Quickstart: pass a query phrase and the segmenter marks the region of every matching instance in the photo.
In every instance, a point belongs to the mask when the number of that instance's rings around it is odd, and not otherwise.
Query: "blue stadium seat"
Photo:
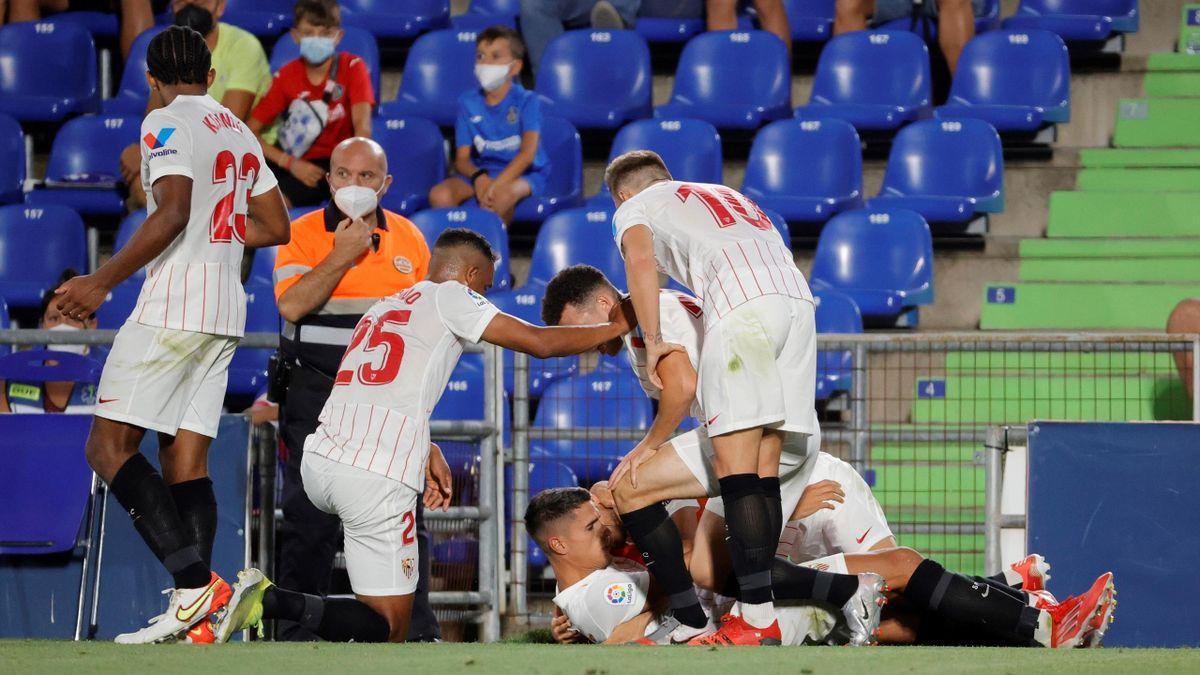
[[[930,67],[928,49],[922,40],[913,33],[884,31],[857,31],[833,37],[823,48],[818,62],[810,102],[796,109],[796,117],[805,120],[836,118],[848,121],[860,131],[892,131],[910,121],[931,115]]]
[[[117,186],[122,180],[118,158],[127,145],[139,143],[141,119],[131,116],[90,115],[71,119],[64,124],[54,138],[46,171],[45,187],[26,194],[26,203],[39,205],[58,204],[72,207],[81,213],[116,216],[125,212],[124,200]]]
[[[655,116],[664,119],[695,118],[707,121],[719,128],[753,129],[766,122],[788,116],[791,104],[790,64],[787,57],[787,47],[778,37],[763,31],[715,31],[698,35],[687,43],[681,55],[670,102],[655,109]]]
[[[550,164],[550,173],[547,178],[544,194],[538,197],[529,197],[518,203],[514,212],[514,220],[522,222],[540,222],[550,215],[565,208],[577,206],[582,203],[583,177],[582,143],[579,133],[569,121],[556,116],[544,116],[540,138],[540,142],[547,154]]]
[[[295,2],[291,0],[226,0],[226,8],[221,21],[244,29],[261,38],[279,36],[292,26]]]
[[[762,208],[763,213],[769,218],[782,238],[786,246],[791,248],[792,244],[792,238],[789,226],[785,218],[779,212],[766,208]]]
[[[821,223],[840,211],[862,205],[862,169],[861,142],[853,126],[843,120],[833,119],[806,121],[787,119],[771,123],[758,132],[751,147],[742,191],[762,207],[777,211],[789,222]]]
[[[7,304],[1,296],[0,298],[0,330],[5,330],[11,328],[11,324],[9,312]],[[11,352],[11,346],[7,344],[0,345],[0,357]]]
[[[934,298],[932,241],[929,226],[919,214],[906,210],[890,210],[882,211],[859,209],[838,214],[822,228],[816,249],[810,278],[814,286],[833,288],[852,297],[865,320],[871,325],[914,327],[917,323],[917,307],[933,303]]]
[[[678,18],[643,16],[638,16],[634,28],[648,43],[682,43],[705,31],[705,22],[703,18]]]
[[[290,221],[294,221],[301,217],[318,209],[322,209],[326,206],[327,202],[317,206],[307,206],[293,207],[288,210],[288,216]]]
[[[99,11],[79,10],[69,10],[44,17],[42,21],[55,24],[72,23],[82,26],[95,38],[113,38],[118,36],[119,28],[119,21],[117,13]]]
[[[26,156],[23,132],[18,122],[9,115],[0,113],[0,204],[19,203],[24,199],[24,184],[26,177]]]
[[[411,220],[421,231],[428,245],[432,249],[439,235],[447,229],[458,227],[467,228],[484,236],[492,246],[499,257],[496,266],[492,288],[496,291],[502,291],[511,287],[511,272],[508,234],[500,218],[493,212],[478,207],[465,207],[463,208],[437,209],[424,210],[411,216]]]
[[[278,249],[277,245],[254,250],[254,256],[249,274],[248,282],[256,281],[268,284],[274,287],[274,270]]]
[[[1056,33],[1067,42],[1105,42],[1117,34],[1137,32],[1139,28],[1139,0],[1021,0],[1014,15],[1004,20],[1003,25],[1005,29],[1021,30],[1042,29]]]
[[[466,12],[449,18],[454,31],[479,32],[493,25],[502,25],[517,29],[517,19],[520,13],[520,0],[471,0]]]
[[[792,41],[821,42],[828,40],[832,34],[835,0],[784,0],[784,6],[787,13]]]
[[[144,276],[129,279],[112,289],[105,301],[97,310],[97,327],[101,329],[119,329],[129,317],[135,308],[142,286]]]
[[[238,348],[235,352],[229,367],[227,396],[254,397],[266,386],[266,376],[268,360],[274,349]],[[252,280],[245,285],[247,299],[245,332],[249,333],[256,332],[278,333],[281,327],[280,318],[275,302],[273,285],[259,280]]]
[[[81,273],[88,270],[84,224],[77,212],[65,206],[53,205],[40,206],[10,205],[0,208],[0,255],[0,296],[12,307],[38,307],[43,294],[54,289],[64,269],[70,267]]]
[[[920,34],[927,30],[928,32],[927,38],[931,43],[937,40],[938,22],[934,20],[923,22],[914,22],[911,17],[904,17],[876,25],[872,25],[872,29],[892,31],[912,31]],[[975,34],[980,34],[1000,27],[1000,21],[1001,5],[1000,0],[984,0],[984,6],[983,11],[975,15]]]
[[[651,73],[649,49],[644,38],[630,30],[605,31],[591,30],[573,30],[564,33],[553,39],[545,49],[536,84],[536,92],[542,96],[544,113],[565,118],[579,128],[615,129],[630,120],[651,116]]]
[[[574,264],[589,264],[602,270],[617,288],[626,289],[626,281],[624,263],[612,239],[612,210],[595,211],[584,208],[578,208],[559,212],[544,222],[538,232],[531,256],[528,278],[545,284],[559,271]]]
[[[880,194],[867,202],[870,209],[912,209],[932,223],[968,224],[980,213],[991,213],[1003,210],[1004,201],[1002,148],[998,134],[990,124],[981,120],[964,119],[960,120],[924,120],[908,125],[897,134],[890,152]]]
[[[393,160],[388,166],[394,181],[381,199],[382,207],[407,215],[423,208],[428,204],[428,194],[430,189],[446,176],[446,154],[444,142],[441,132],[435,123],[419,117],[391,118],[376,118],[373,122],[373,136]]]
[[[992,31],[975,37],[965,47],[960,57],[957,75],[953,80],[947,105],[935,108],[935,115],[941,119],[976,118],[988,121],[1000,132],[1035,132],[1044,127],[1070,120],[1070,65],[1067,47],[1058,35],[1044,30],[1014,31]]]
[[[114,97],[101,101],[102,113],[113,115],[144,115],[150,91],[146,78],[146,58],[149,42],[166,26],[154,26],[140,33],[131,45],[129,54],[125,61],[118,91]]]
[[[860,334],[864,332],[862,315],[851,296],[829,288],[815,287],[814,291],[815,309],[815,326],[818,334]],[[822,350],[817,352],[817,370],[816,399],[826,400],[840,392],[848,392],[852,389],[853,367],[853,352],[849,350]]]
[[[399,4],[392,0],[341,0],[343,23],[369,30],[375,37],[387,39],[399,39],[412,38],[426,31],[448,27],[450,11],[449,0],[405,0]]]
[[[380,82],[381,72],[379,48],[374,36],[366,30],[350,25],[343,26],[344,34],[337,47],[338,51],[353,54],[362,58],[369,70],[376,100],[380,97]],[[299,46],[289,35],[284,35],[276,42],[270,53],[269,64],[272,72],[276,74],[283,65],[300,57]]]
[[[476,32],[448,29],[430,32],[418,37],[407,54],[397,99],[380,104],[379,115],[389,117],[414,116],[428,118],[443,127],[452,127],[455,123],[458,109],[457,100],[463,93],[478,87],[474,74]]]
[[[723,183],[722,150],[720,135],[714,127],[706,121],[694,119],[655,119],[634,121],[621,128],[614,137],[609,155],[610,162],[618,156],[632,150],[652,150],[662,157],[674,178],[685,181],[709,183]],[[588,200],[587,207],[593,209],[613,209],[613,201],[606,185],[602,184],[600,192]]]
[[[651,403],[645,395],[638,381],[628,367],[620,369],[600,368],[586,375],[575,375],[558,380],[548,387],[541,398],[532,426],[541,429],[563,429],[583,427],[602,427],[646,430],[654,418]],[[587,440],[532,440],[530,446],[531,459],[545,458],[566,463],[584,482],[606,479],[619,461],[634,445],[636,441],[596,438]]]
[[[0,113],[6,113],[21,121],[58,122],[71,115],[97,111],[99,104],[97,65],[95,44],[88,30],[78,23],[18,22],[0,27],[0,62],[6,65],[0,69]]]
[[[488,299],[502,311],[534,325],[544,325],[541,319],[541,306],[545,288],[544,283],[532,280],[520,288],[497,292],[490,295]],[[579,356],[542,359],[530,356],[528,360],[528,386],[530,397],[539,398],[547,386],[554,381],[576,372],[579,366]],[[512,351],[504,350],[505,391],[511,396],[514,390],[514,361]]]

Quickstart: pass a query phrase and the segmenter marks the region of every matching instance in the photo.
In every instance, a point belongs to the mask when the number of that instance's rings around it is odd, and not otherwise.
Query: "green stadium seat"
[[[1200,236],[1200,193],[1072,192],[1056,192],[1051,195],[1047,232],[1049,237],[1179,237]]]
[[[969,351],[947,353],[944,368],[947,373],[980,373],[1009,375],[1027,373],[1046,375],[1054,373],[1073,374],[1174,374],[1175,367],[1172,355],[1168,353],[1114,351],[1104,352],[1068,352]]]
[[[1009,284],[990,284],[985,290],[980,326],[986,330],[1058,329],[1063,330],[1148,330],[1157,332],[1163,330],[1170,313],[1177,303],[1186,298],[1200,296],[1200,284],[1106,284],[1021,282]]]
[[[1200,192],[1200,168],[1151,169],[1085,168],[1078,173],[1076,179],[1076,190],[1091,191],[1181,192]]]
[[[1145,76],[1143,82],[1143,92],[1145,96],[1162,98],[1181,97],[1200,97],[1200,71],[1172,71],[1168,72],[1148,72]]]
[[[1021,259],[1034,258],[1159,258],[1176,257],[1193,258],[1200,257],[1200,239],[1181,239],[1159,238],[1133,239],[1124,238],[1118,239],[1052,238],[1048,239],[1026,239],[1021,241],[1019,250]]]
[[[1200,266],[1195,258],[1101,258],[1079,259],[1037,258],[1019,261],[1019,281],[1145,283],[1200,283]]]
[[[1195,121],[1200,118],[1200,99],[1166,98],[1121,99],[1112,144],[1117,147],[1185,147],[1200,146],[1200,126]]]
[[[1081,149],[1080,158],[1082,166],[1086,168],[1177,168],[1200,167],[1200,150],[1174,149],[1132,149],[1110,148]]]

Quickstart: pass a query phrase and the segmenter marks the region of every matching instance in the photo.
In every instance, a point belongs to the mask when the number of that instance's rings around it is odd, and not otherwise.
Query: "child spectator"
[[[330,198],[327,176],[331,151],[341,141],[354,136],[371,137],[371,116],[375,98],[368,69],[361,57],[335,50],[342,36],[339,6],[335,0],[300,0],[296,3],[291,37],[299,44],[301,57],[284,65],[275,76],[267,93],[252,112],[249,127],[262,140],[264,154],[278,179],[281,190],[291,206],[317,205]],[[282,115],[277,145],[270,143],[262,134]]]
[[[511,221],[515,205],[524,197],[540,195],[544,190],[549,167],[547,155],[540,145],[541,111],[538,96],[513,80],[521,72],[525,46],[516,31],[504,26],[491,26],[477,36],[475,73],[481,88],[466,92],[459,98],[456,128],[456,151],[454,167],[458,174],[447,179],[432,188],[429,195],[431,206],[439,208],[455,207],[474,196],[483,208],[496,212],[506,224]]]

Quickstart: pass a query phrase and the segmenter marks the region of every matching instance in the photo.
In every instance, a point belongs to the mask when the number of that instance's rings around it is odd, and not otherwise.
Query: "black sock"
[[[840,608],[846,604],[857,590],[859,585],[858,576],[819,571],[779,558],[775,558],[772,563],[771,572],[774,598],[786,600],[814,600],[826,602]]]
[[[949,621],[978,630],[988,635],[1024,643],[1031,640],[1037,627],[1040,612],[1008,594],[994,590],[991,585],[977,582],[962,575],[950,572],[937,562],[928,559],[921,562],[911,576],[905,589],[904,596],[922,610],[940,614]]]
[[[759,477],[755,474],[735,474],[719,479],[725,509],[728,547],[733,569],[736,576],[739,589],[738,599],[745,603],[758,604],[772,602],[771,567],[778,541],[778,532],[772,533],[770,501],[764,494]]]
[[[993,577],[977,577],[970,577],[978,583],[983,583],[991,586],[997,590],[1028,604],[1028,594],[1022,590],[1009,585],[1006,581],[1001,580],[997,580]]]
[[[782,531],[784,522],[783,519],[780,486],[780,481],[778,477],[763,477],[759,479],[764,494],[768,501],[768,509],[771,520],[771,529],[775,534],[776,541]]]
[[[131,516],[134,526],[153,553],[172,575],[176,588],[198,588],[208,585],[212,573],[185,531],[171,494],[161,476],[141,453],[132,456],[116,473],[109,486],[116,499]]]
[[[335,642],[387,642],[390,634],[390,628],[386,619],[360,600],[345,598],[324,598],[270,586],[263,596],[263,618],[295,621],[326,641]]]
[[[217,525],[217,504],[211,478],[205,477],[168,486],[185,531],[191,543],[195,545],[204,563],[211,568],[212,554]]]
[[[680,622],[696,628],[703,627],[707,622],[707,617],[699,602],[690,574],[686,566],[680,533],[661,502],[621,515],[624,527],[640,550],[644,562],[667,597],[672,613]]]

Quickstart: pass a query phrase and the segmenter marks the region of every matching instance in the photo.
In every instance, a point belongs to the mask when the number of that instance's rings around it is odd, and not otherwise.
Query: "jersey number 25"
[[[382,385],[392,382],[398,374],[405,350],[404,340],[399,334],[385,330],[389,324],[403,326],[409,323],[411,310],[396,310],[386,312],[376,317],[368,316],[359,321],[343,359],[343,364],[347,363],[361,344],[363,354],[372,355],[382,349],[383,361],[377,368],[372,361],[361,363],[358,367],[341,369],[336,375],[334,385],[350,385],[356,377],[364,385]]]

